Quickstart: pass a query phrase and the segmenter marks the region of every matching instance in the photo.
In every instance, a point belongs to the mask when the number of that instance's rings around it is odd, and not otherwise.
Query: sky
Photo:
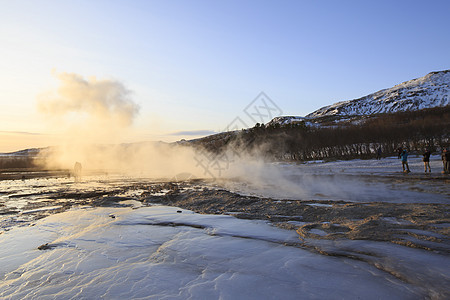
[[[132,108],[127,130],[116,142],[167,141],[195,138],[224,130],[238,118],[251,127],[254,123],[246,108],[261,101],[262,91],[266,102],[275,107],[274,114],[303,116],[321,107],[340,101],[354,99],[434,71],[450,69],[450,1],[198,1],[132,1],[0,0],[0,153],[29,148],[57,145],[67,133],[64,121],[84,122],[79,110],[83,106],[75,103],[84,99],[74,97],[62,100],[59,91],[68,86],[88,87],[92,93],[100,93],[106,86],[121,92],[113,104],[105,100],[106,105]],[[59,100],[64,101],[64,109],[42,111],[42,103],[53,103]],[[66,115],[57,123],[48,111]],[[276,115],[266,114],[263,123]],[[89,108],[81,113],[90,114],[93,110]]]

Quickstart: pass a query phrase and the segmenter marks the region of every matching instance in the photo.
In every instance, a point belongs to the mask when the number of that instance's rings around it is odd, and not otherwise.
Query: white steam
[[[142,175],[158,178],[172,178],[181,173],[189,173],[198,178],[237,178],[250,179],[261,184],[265,184],[268,177],[278,177],[278,172],[267,166],[260,158],[265,151],[263,147],[250,153],[245,149],[239,148],[229,144],[228,157],[232,157],[232,161],[224,161],[212,154],[204,151],[198,151],[187,145],[181,145],[151,142],[127,144],[122,143],[132,131],[132,124],[138,113],[139,107],[131,98],[131,92],[121,82],[114,80],[100,80],[94,77],[86,79],[79,75],[71,73],[56,74],[59,84],[58,88],[40,96],[38,100],[38,109],[46,118],[50,122],[52,127],[60,130],[62,138],[59,146],[42,153],[42,160],[47,168],[56,169],[72,169],[76,161],[83,165],[83,171],[94,170],[99,170],[125,172],[131,175]],[[240,155],[234,155],[230,153],[232,149]]]
[[[131,92],[121,82],[114,80],[100,80],[94,77],[86,79],[79,75],[71,73],[55,74],[59,82],[59,87],[38,97],[38,109],[54,129],[58,129],[61,135],[61,140],[58,146],[42,152],[41,160],[45,167],[53,169],[72,169],[76,161],[83,165],[83,171],[93,170],[117,171],[132,174],[171,178],[180,173],[189,173],[199,177],[205,177],[202,169],[198,167],[195,158],[197,154],[191,147],[149,142],[144,143],[122,144],[133,131],[132,124],[139,111],[139,106],[131,99]]]
[[[55,94],[40,97],[38,107],[40,111],[52,117],[60,117],[75,113],[86,116],[85,121],[94,122],[107,122],[114,125],[125,126],[129,126],[139,111],[139,106],[133,102],[130,96],[130,91],[120,82],[113,80],[98,80],[94,77],[86,79],[79,75],[72,73],[62,73],[56,75],[60,82],[60,85]]]

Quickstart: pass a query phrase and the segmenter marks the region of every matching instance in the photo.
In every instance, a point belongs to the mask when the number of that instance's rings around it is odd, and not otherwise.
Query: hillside
[[[306,118],[314,118],[328,116],[340,116],[371,115],[381,113],[389,113],[418,110],[426,108],[441,107],[449,105],[450,101],[450,69],[444,71],[432,72],[423,77],[404,82],[391,88],[381,90],[361,98],[353,100],[340,102],[327,106],[321,108],[307,115]]]
[[[245,152],[263,157],[268,160],[279,161],[299,161],[323,159],[332,159],[374,158],[378,149],[382,150],[383,156],[394,156],[398,147],[407,148],[414,152],[419,153],[426,148],[433,152],[440,152],[445,147],[449,147],[450,106],[382,114],[376,114],[353,119],[348,117],[343,118],[337,124],[331,115],[326,121],[327,116],[315,119],[304,120],[292,118],[280,118],[265,125],[258,124],[251,128],[237,132],[216,134],[212,137],[206,137],[191,143],[192,146],[206,149],[214,153],[219,154],[231,148],[238,152]],[[320,123],[316,123],[316,119],[321,119]],[[282,122],[287,120],[296,122]]]

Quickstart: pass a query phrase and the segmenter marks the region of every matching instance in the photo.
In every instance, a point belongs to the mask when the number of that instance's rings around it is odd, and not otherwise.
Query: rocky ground
[[[204,214],[229,214],[238,218],[266,220],[276,226],[296,231],[301,239],[335,240],[340,239],[385,241],[415,248],[419,248],[446,254],[450,254],[450,219],[449,215],[450,205],[446,204],[411,203],[412,204],[379,202],[361,203],[340,201],[284,200],[241,195],[222,189],[213,188],[202,180],[193,180],[181,182],[149,182],[133,180],[119,184],[112,183],[96,188],[77,190],[62,188],[55,190],[32,188],[30,193],[3,193],[2,197],[9,199],[8,206],[5,201],[0,202],[0,227],[4,230],[21,223],[25,225],[48,215],[64,211],[73,206],[87,205],[92,206],[122,206],[131,204],[122,201],[134,200],[146,205],[160,204],[174,206]],[[11,201],[27,202],[20,208],[12,206]]]
[[[214,214],[230,214],[238,218],[266,220],[279,227],[296,231],[301,238],[328,239],[365,239],[379,241],[386,241],[407,246],[446,253],[450,253],[450,219],[449,215],[450,205],[444,204],[425,204],[415,203],[411,204],[397,203],[358,203],[339,201],[302,201],[280,200],[241,195],[224,190],[218,190],[203,188],[183,190],[191,184],[186,182],[178,184],[163,184],[152,189],[170,190],[166,195],[145,197],[143,203],[157,203],[185,208],[199,213]]]

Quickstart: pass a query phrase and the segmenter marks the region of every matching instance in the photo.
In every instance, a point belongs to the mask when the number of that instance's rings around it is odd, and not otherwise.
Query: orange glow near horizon
[[[57,143],[57,139],[53,136],[44,134],[38,134],[22,132],[0,132],[0,153],[4,153],[13,152],[26,149],[33,148],[43,148],[49,146],[55,145]]]
[[[43,148],[55,146],[61,146],[67,143],[67,139],[63,135],[53,134],[27,133],[28,132],[0,131],[0,153],[7,153],[34,148]],[[128,136],[122,140],[121,140],[116,143],[134,143],[154,141],[161,141],[170,143],[185,139],[187,140],[201,137],[206,135],[188,135],[158,134],[150,134],[144,131],[140,132],[137,131],[133,134]],[[107,140],[103,141],[98,140],[97,144],[107,143]]]

